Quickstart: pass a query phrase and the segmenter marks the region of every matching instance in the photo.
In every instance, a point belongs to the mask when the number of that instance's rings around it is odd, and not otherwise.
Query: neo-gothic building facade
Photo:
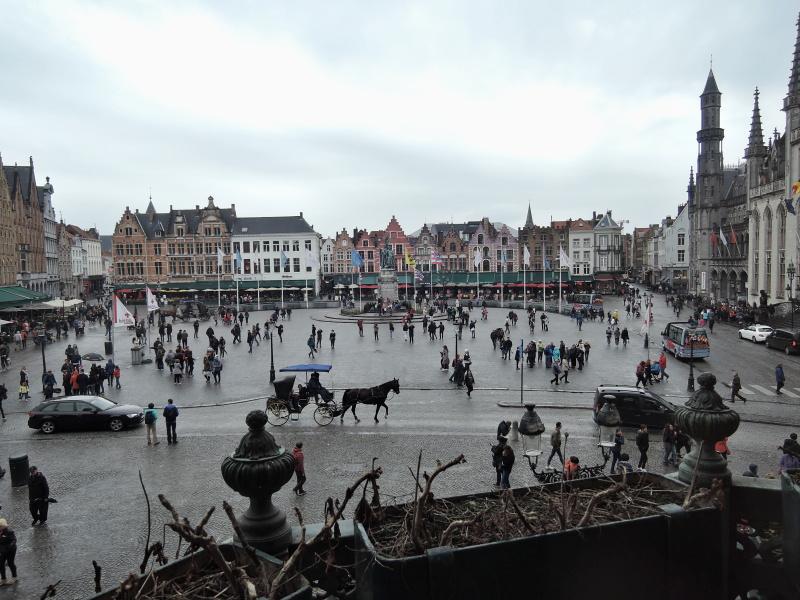
[[[800,232],[798,225],[796,195],[791,189],[800,179],[800,20],[798,20],[798,30],[787,94],[783,101],[783,111],[785,115],[785,129],[783,135],[776,130],[765,145],[763,137],[758,88],[754,95],[754,105],[749,138],[745,154],[747,173],[747,202],[750,213],[750,234],[751,242],[748,257],[751,279],[748,298],[750,303],[758,302],[763,293],[768,303],[784,302],[797,297],[797,279],[794,280],[795,289],[790,292],[787,274],[790,263],[796,268],[800,259],[798,251]]]

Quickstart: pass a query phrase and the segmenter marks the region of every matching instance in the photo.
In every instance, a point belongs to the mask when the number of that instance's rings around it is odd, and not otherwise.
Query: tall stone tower
[[[720,127],[721,95],[712,70],[710,69],[704,89],[700,97],[701,113],[701,129],[697,132],[698,152],[696,184],[690,217],[692,221],[692,237],[691,252],[693,277],[695,272],[699,274],[696,291],[707,295],[710,290],[710,262],[718,248],[717,244],[712,243],[719,223],[719,213],[723,192],[723,164],[722,143],[725,131]]]

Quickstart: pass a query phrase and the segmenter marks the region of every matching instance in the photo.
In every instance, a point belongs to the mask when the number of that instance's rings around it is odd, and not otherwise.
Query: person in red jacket
[[[664,351],[662,351],[659,356],[658,362],[659,362],[661,373],[661,377],[664,378],[669,379],[669,376],[666,371],[667,361],[666,355]]]
[[[298,442],[292,451],[292,455],[295,460],[295,474],[297,479],[297,483],[293,490],[298,496],[301,496],[307,494],[303,488],[306,478],[304,466],[303,442]]]

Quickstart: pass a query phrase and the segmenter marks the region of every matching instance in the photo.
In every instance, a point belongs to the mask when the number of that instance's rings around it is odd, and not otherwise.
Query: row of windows
[[[234,253],[239,252],[243,254],[265,252],[270,252],[270,244],[272,251],[276,253],[281,251],[286,252],[292,251],[295,252],[300,252],[300,241],[298,240],[269,241],[254,241],[233,242],[233,249]],[[303,240],[304,250],[312,251],[312,240]]]
[[[246,274],[277,273],[281,272],[281,262],[280,258],[268,259],[254,259],[244,258],[242,262],[242,266],[236,271],[240,274]],[[301,272],[300,258],[287,259],[283,267],[283,272]],[[312,272],[312,266],[305,266],[305,272]]]
[[[205,226],[203,231],[205,236],[209,237],[213,236],[218,237],[222,235],[221,226],[215,225],[217,226]],[[131,226],[119,227],[118,233],[128,236],[134,235],[134,228]],[[176,237],[182,237],[185,235],[185,228],[182,226],[176,226]],[[156,230],[155,235],[158,237],[164,237],[164,232],[160,230]]]
[[[180,255],[190,255],[197,254],[216,255],[218,244],[210,242],[201,243],[181,242],[167,244],[167,252],[169,256]],[[115,254],[118,256],[139,256],[143,255],[143,245],[140,243],[115,244]],[[153,254],[156,256],[161,256],[163,251],[163,244],[153,244]],[[230,254],[231,246],[230,242],[224,242],[222,245],[224,255]]]

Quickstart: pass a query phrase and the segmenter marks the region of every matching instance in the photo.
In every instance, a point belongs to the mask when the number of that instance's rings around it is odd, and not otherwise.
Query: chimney
[[[200,209],[199,205],[196,205],[196,211],[199,212],[200,210]]]
[[[593,218],[592,216],[593,221],[596,221],[597,218],[596,211],[593,211]]]
[[[301,219],[302,217],[303,219],[303,211],[300,211],[299,215]]]

